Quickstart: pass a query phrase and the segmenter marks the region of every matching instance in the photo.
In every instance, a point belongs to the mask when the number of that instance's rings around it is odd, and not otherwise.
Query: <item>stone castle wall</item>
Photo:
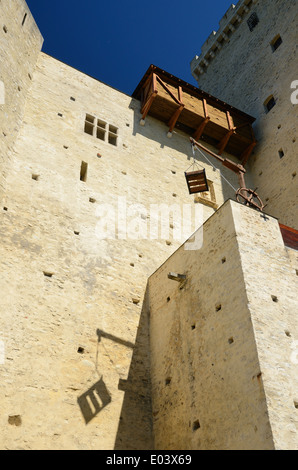
[[[43,39],[25,1],[23,0],[7,0],[0,3],[0,50],[1,64],[0,73],[1,91],[0,100],[3,101],[1,97],[3,90],[5,103],[0,102],[0,164],[1,168],[0,177],[0,198],[2,199],[4,192],[6,175],[9,170],[11,162],[11,153],[22,121],[27,94],[32,82],[36,62],[42,46]]]
[[[215,161],[210,165],[201,154],[197,154],[198,163],[206,168],[207,178],[213,183],[215,200],[204,199],[205,195],[196,201],[188,193],[184,172],[192,165],[192,155],[188,136],[178,131],[169,139],[167,126],[148,116],[145,126],[140,125],[140,102],[40,52],[42,39],[24,1],[0,3],[1,15],[7,31],[0,42],[1,62],[7,60],[9,67],[1,69],[1,79],[5,84],[7,98],[4,108],[0,104],[1,122],[5,135],[1,136],[1,169],[3,200],[0,212],[0,289],[1,293],[0,346],[4,346],[4,359],[0,365],[1,381],[0,448],[7,449],[149,449],[163,445],[157,427],[154,445],[152,425],[151,350],[157,351],[150,327],[150,291],[146,290],[147,280],[181,245],[202,222],[218,216],[216,210],[236,195],[222,175],[237,189],[238,183],[235,175]],[[181,237],[177,237],[183,206],[192,211],[192,221]],[[209,243],[218,243],[222,229],[216,228],[209,236]],[[163,204],[173,212],[163,218],[154,211]],[[153,232],[157,219],[164,222],[165,234]],[[237,262],[242,259],[238,251],[232,257],[236,272],[242,274]],[[205,269],[218,265],[211,251]],[[241,284],[239,302],[245,304],[245,285]],[[265,421],[259,432],[263,437],[269,429]],[[229,214],[223,222],[224,227],[233,221]],[[250,172],[247,176],[248,186],[254,187]],[[290,260],[295,271],[297,258],[293,255]],[[91,122],[94,118],[99,125],[93,131]],[[199,220],[194,218],[195,207],[200,215]],[[226,230],[234,237],[233,225]],[[160,294],[168,286],[160,283]],[[255,350],[252,364],[258,364]],[[272,445],[269,435],[265,446]],[[242,314],[250,318],[243,306]],[[14,71],[12,81],[8,68]],[[10,30],[15,32],[8,42]],[[209,302],[217,302],[214,294]],[[265,410],[263,398],[259,406]],[[153,398],[157,389],[154,381]]]
[[[5,397],[1,419],[1,448],[39,448],[128,449],[152,447],[148,330],[146,309],[142,307],[148,278],[198,226],[187,227],[184,237],[176,240],[177,218],[171,214],[165,222],[169,234],[151,239],[150,224],[155,224],[150,205],[201,207],[203,221],[216,211],[210,205],[196,204],[188,192],[184,172],[193,162],[189,137],[179,132],[168,140],[166,126],[149,117],[144,127],[140,125],[140,102],[42,53],[38,60],[26,106],[25,116],[15,145],[6,187],[5,208],[1,215],[1,307],[2,313],[0,328],[5,342],[6,352],[1,389]],[[213,181],[217,204],[221,205],[226,198],[234,197],[234,192],[221,177],[222,168],[215,169],[201,160],[207,170],[208,179]],[[85,132],[86,114],[106,123],[105,141]],[[237,178],[225,169],[223,173],[237,188]],[[19,416],[22,424],[14,427],[7,417]],[[127,237],[122,223],[127,209]],[[108,238],[100,238],[105,229],[110,229]],[[106,216],[106,225],[101,225],[101,216]]]
[[[204,244],[199,250],[190,251],[182,246],[150,278],[148,284],[148,303],[150,314],[150,329],[153,425],[156,448],[168,450],[183,449],[209,450],[280,449],[297,449],[298,418],[297,413],[297,345],[298,325],[296,316],[297,308],[297,259],[293,268],[291,257],[292,251],[285,248],[277,221],[229,200],[225,205],[204,224],[202,233]],[[185,285],[168,278],[169,273],[176,273],[186,276]],[[165,286],[161,292],[160,285]]]

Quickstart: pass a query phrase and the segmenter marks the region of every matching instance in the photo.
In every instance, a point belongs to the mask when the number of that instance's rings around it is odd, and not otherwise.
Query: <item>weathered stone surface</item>
[[[156,449],[182,449],[212,450],[224,449],[297,449],[298,418],[294,403],[297,389],[297,350],[294,340],[298,336],[297,307],[298,278],[282,240],[277,220],[271,218],[263,219],[259,213],[229,200],[223,207],[204,224],[204,244],[201,250],[187,251],[182,245],[149,280],[148,293],[150,312],[150,330],[153,426]],[[182,290],[167,276],[172,270],[186,274],[188,280]],[[296,357],[293,356],[293,346],[296,347]]]
[[[184,172],[190,167],[192,155],[188,136],[178,131],[168,139],[168,127],[151,117],[141,124],[140,102],[40,52],[42,38],[24,0],[0,1],[1,20],[5,27],[0,33],[0,79],[5,83],[6,101],[0,108],[0,178],[0,311],[0,395],[0,449],[137,449],[170,448],[176,442],[181,449],[253,446],[257,448],[289,447],[296,435],[294,417],[290,418],[290,401],[298,399],[289,389],[296,386],[295,368],[289,365],[287,377],[282,356],[269,349],[281,339],[285,356],[297,333],[292,311],[295,304],[298,263],[296,252],[285,250],[276,220],[266,221],[253,211],[228,203],[215,213],[227,200],[235,198],[235,193],[222,175],[237,189],[238,183],[235,175],[214,160],[215,169],[199,153],[197,157],[214,187],[214,204],[188,194]],[[185,262],[179,259],[183,249],[172,255],[205,220],[203,250],[187,251]],[[106,122],[106,141],[84,132],[86,114]],[[185,205],[193,211],[192,222],[180,238],[177,216]],[[209,387],[214,383],[215,416],[207,415]],[[174,384],[185,393],[185,399],[164,395],[164,380],[168,394]],[[191,274],[183,284],[167,279],[168,272],[184,274]],[[171,212],[164,214],[164,232],[154,230],[164,207]],[[255,430],[250,413],[255,403],[261,422]],[[271,376],[285,381],[285,393],[272,383]],[[206,403],[204,414],[191,413],[201,401]],[[257,293],[254,271],[265,283]],[[247,176],[248,186],[254,187],[252,170]],[[174,357],[183,368],[168,366]],[[200,221],[194,219],[194,208],[200,208]],[[249,270],[254,250],[257,254],[253,270]],[[229,383],[236,385],[231,403]],[[222,376],[230,379],[222,392]],[[247,381],[253,396],[247,402]],[[224,422],[220,408],[231,415]],[[199,443],[198,433],[205,430],[210,428]],[[238,311],[243,323],[235,327]],[[286,332],[282,340],[279,336],[281,326]],[[150,281],[146,291],[148,278],[162,265]],[[198,335],[198,343],[191,345],[194,335]],[[187,441],[184,424],[192,438]],[[223,442],[222,429],[230,439]],[[207,382],[196,375],[201,370]],[[272,276],[274,289],[267,288]],[[239,422],[238,409],[244,410]],[[160,301],[161,311],[155,311]],[[263,309],[266,325],[262,323]]]
[[[0,196],[2,199],[5,189],[5,179],[11,164],[11,157],[14,144],[22,122],[27,94],[31,86],[36,63],[39,54],[43,43],[43,39],[25,1],[23,0],[7,0],[1,2],[0,31],[0,56],[1,60],[0,75],[0,80],[3,84],[5,105],[0,104],[0,163],[1,167],[0,178]]]
[[[140,126],[140,103],[42,53],[38,59],[31,88],[27,98],[25,115],[14,149],[10,170],[6,177],[5,205],[8,210],[1,213],[1,310],[0,330],[5,340],[7,359],[3,367],[5,379],[1,384],[4,398],[0,447],[95,449],[132,448],[152,448],[148,332],[146,313],[141,313],[147,279],[180,245],[196,229],[195,225],[188,227],[182,240],[175,239],[175,223],[171,214],[167,223],[168,233],[150,240],[150,223],[154,221],[150,205],[197,205],[188,193],[184,172],[190,165],[191,148],[188,137],[178,133],[169,141],[166,127],[153,119],[148,119],[145,126]],[[86,112],[119,128],[117,147],[84,133]],[[136,210],[140,211],[140,223],[147,229],[143,238],[125,236],[120,219],[124,214],[119,202],[131,210],[132,204],[139,204],[128,216],[128,227],[133,224]],[[226,197],[233,197],[233,191],[211,166],[207,164],[207,171],[214,182],[217,200],[220,206]],[[109,219],[114,224],[114,209],[117,223],[110,239],[100,239],[100,209],[107,204]],[[97,387],[103,395],[103,404],[96,409],[86,394],[97,394]],[[7,415],[22,415],[22,425],[18,428],[7,426]],[[203,220],[214,214],[214,209],[201,204]],[[82,161],[88,164],[86,181],[79,181]],[[236,178],[226,170],[224,174],[237,186]],[[99,343],[97,329],[103,332]]]

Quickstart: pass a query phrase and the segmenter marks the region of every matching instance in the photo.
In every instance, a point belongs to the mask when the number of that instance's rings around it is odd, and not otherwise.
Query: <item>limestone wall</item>
[[[202,49],[201,55],[196,56],[191,63],[192,72],[202,89],[240,108],[256,117],[255,131],[259,143],[255,150],[250,165],[254,179],[254,184],[266,205],[266,211],[274,216],[279,218],[281,222],[294,228],[298,226],[297,211],[298,198],[297,189],[297,127],[298,105],[291,102],[291,96],[294,91],[291,87],[292,83],[297,80],[297,46],[296,41],[298,22],[297,2],[293,0],[286,1],[280,0],[241,0],[232,8],[222,20],[218,31],[210,36]],[[264,103],[272,94],[277,105],[269,112],[265,109]],[[252,14],[257,14],[259,22],[251,32],[247,23]],[[275,51],[272,44],[280,34],[282,42]]]
[[[297,441],[298,419],[297,411],[298,365],[298,323],[297,319],[298,301],[298,281],[297,272],[298,260],[296,251],[285,248],[277,220],[263,219],[257,214],[252,215],[238,206],[235,215],[235,225],[246,289],[249,308],[251,312],[262,375],[267,401],[271,425],[276,449],[297,449]]]
[[[41,52],[28,98],[23,123],[14,150],[12,163],[7,178],[5,209],[1,208],[1,312],[0,329],[6,348],[5,363],[2,367],[1,393],[5,398],[2,404],[0,448],[101,449],[152,449],[148,329],[147,309],[143,305],[147,279],[180,245],[199,225],[193,217],[193,226],[186,227],[184,238],[177,238],[175,232],[179,221],[175,215],[164,221],[169,235],[151,236],[150,223],[155,224],[150,205],[202,207],[202,221],[214,213],[215,207],[194,202],[194,196],[189,196],[184,171],[193,163],[189,137],[177,132],[168,140],[166,126],[149,117],[144,127],[140,125],[140,102],[97,81],[46,55]],[[200,164],[206,166],[208,179],[213,180],[217,206],[234,195],[234,190],[221,178],[220,167],[215,171],[201,156]],[[113,130],[109,144],[107,131],[105,141],[85,132],[86,114],[104,121]],[[226,168],[222,173],[237,187],[237,179]],[[111,235],[100,239],[108,225]],[[127,210],[127,228],[123,225]],[[100,224],[106,216],[107,226]],[[117,146],[114,140],[117,127]]]
[[[36,61],[42,45],[43,41],[42,37],[38,29],[26,3],[24,0],[6,0],[1,2],[0,7],[0,61],[1,65],[0,70],[1,93],[0,98],[0,198],[2,201],[5,184],[5,178],[11,163],[11,152],[22,121],[27,94],[32,82]],[[1,94],[4,89],[4,103],[2,103]]]
[[[284,246],[277,221],[269,217],[265,219],[257,212],[230,201],[204,224],[203,233],[204,244],[200,250],[189,251],[183,246],[149,279],[148,288],[150,319],[151,366],[152,376],[152,405],[156,449],[234,450],[239,449],[297,449],[297,370],[297,363],[293,348],[297,334],[297,274],[291,263],[288,252]],[[170,272],[186,275],[187,279],[184,285],[167,278]],[[161,292],[160,285],[165,286]]]
[[[213,187],[209,194],[196,199],[188,194],[184,172],[192,166],[192,155],[188,136],[177,131],[169,140],[167,126],[148,116],[145,126],[140,125],[140,102],[40,52],[42,39],[24,1],[0,2],[6,30],[0,43],[2,79],[6,90],[6,106],[0,106],[1,120],[5,136],[1,137],[1,187],[5,192],[0,209],[0,310],[1,430],[0,449],[150,449],[171,446],[177,435],[168,429],[168,441],[162,441],[161,428],[155,427],[155,445],[152,430],[152,416],[157,419],[155,401],[152,411],[151,394],[149,325],[150,291],[146,290],[147,280],[180,246],[201,223],[211,218],[207,248],[198,255],[191,251],[187,255],[193,269],[211,286],[221,269],[232,269],[223,272],[224,284],[210,296],[199,287],[207,306],[217,306],[227,294],[233,281],[238,288],[230,306],[239,309],[243,323],[240,329],[249,352],[247,372],[235,361],[235,396],[244,405],[242,441],[271,448],[273,443],[263,387],[258,378],[260,366],[245,295],[246,283],[241,266],[242,260],[235,237],[236,227],[234,206],[224,206],[219,214],[214,212],[236,194],[222,175],[237,189],[238,183],[234,174],[214,160],[210,165],[198,152],[197,163],[204,168]],[[227,325],[223,327],[221,349],[216,353],[217,383],[228,374],[224,361],[235,355],[225,349],[225,332],[232,338],[234,317],[231,311]],[[192,373],[192,363],[199,363],[203,353],[182,344],[190,358],[182,369],[176,368],[170,374]],[[244,424],[255,404],[264,420],[255,431],[251,420]],[[190,312],[192,327],[196,321],[196,311],[185,287],[183,308]],[[222,438],[215,438],[210,430],[199,446],[222,446]],[[159,331],[151,334],[154,370],[159,352]],[[178,446],[198,446],[197,433],[192,434],[190,444],[182,431]],[[186,413],[188,431],[203,416],[192,418],[193,398]],[[192,216],[182,235],[178,237],[179,221],[191,210]],[[249,379],[253,394],[250,404],[244,404],[243,388]],[[174,284],[163,281],[154,288],[159,296]],[[198,383],[194,389],[190,381],[191,397],[204,393]],[[156,220],[164,223],[165,234],[155,230]],[[169,410],[174,417],[185,404],[180,406]],[[234,433],[230,439],[230,447],[240,438]],[[181,360],[179,344],[173,357]],[[210,342],[206,335],[207,367]],[[163,203],[166,214],[156,213]],[[248,186],[253,187],[252,177],[247,174]],[[154,397],[158,387],[153,373]],[[289,320],[288,328],[294,339],[294,330]],[[90,136],[93,121],[99,124]],[[296,262],[296,257],[291,255],[292,271]],[[198,270],[196,256],[203,257]],[[223,399],[224,410],[232,406]],[[200,328],[196,326],[191,332],[197,335]],[[240,342],[233,343],[241,353]],[[240,369],[239,388],[236,376]],[[234,261],[228,266],[228,255]],[[269,360],[264,351],[264,363]],[[196,207],[199,218],[194,217]]]

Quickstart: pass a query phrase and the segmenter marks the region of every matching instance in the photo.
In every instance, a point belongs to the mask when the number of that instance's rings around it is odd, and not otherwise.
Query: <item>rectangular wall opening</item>
[[[91,115],[90,114],[86,114],[86,119],[85,117],[86,122],[90,122],[90,123],[94,124],[94,122],[95,118]]]
[[[85,124],[84,132],[92,136],[93,135],[94,125],[89,122],[86,121]]]
[[[109,143],[112,145],[117,146],[117,136],[115,136],[111,134],[109,134]]]
[[[285,155],[283,149],[280,149],[278,153],[279,153],[279,156],[281,160],[284,156]]]
[[[105,121],[97,118],[89,114],[86,114],[84,131],[88,134],[94,136],[98,139],[108,143],[116,147],[118,143],[118,129],[116,126],[109,124]]]
[[[88,181],[87,180],[88,164],[86,162],[82,162],[81,165],[80,177],[80,181],[84,182]]]
[[[89,114],[86,114],[84,130],[84,132],[92,136],[93,136],[94,132],[94,125],[95,117]]]
[[[279,35],[277,35],[271,43],[272,51],[275,52],[281,45],[283,41],[282,40],[281,36]]]
[[[273,109],[276,104],[276,101],[273,95],[270,95],[264,103],[264,105],[266,113],[268,113]]]
[[[97,121],[97,126],[105,130],[106,128],[106,122],[103,121],[99,119]]]
[[[27,14],[26,12],[23,18],[22,25],[23,26],[24,26],[27,16]]]
[[[97,127],[97,138],[104,141],[105,139],[105,130],[99,127]]]
[[[105,141],[106,127],[106,122],[99,119],[97,119],[97,133],[96,135],[98,139]]]
[[[112,125],[109,125],[109,138],[108,140],[110,144],[116,146],[117,144],[118,132],[118,128]]]
[[[257,13],[254,12],[249,18],[247,22],[248,25],[251,32],[253,31],[260,21],[258,17]]]

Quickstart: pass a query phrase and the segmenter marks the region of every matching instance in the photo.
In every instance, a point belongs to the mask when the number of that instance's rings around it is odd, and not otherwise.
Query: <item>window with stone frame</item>
[[[118,129],[115,125],[110,124],[105,121],[94,116],[89,114],[86,114],[84,126],[84,132],[98,139],[108,143],[112,145],[117,146],[118,140]]]

